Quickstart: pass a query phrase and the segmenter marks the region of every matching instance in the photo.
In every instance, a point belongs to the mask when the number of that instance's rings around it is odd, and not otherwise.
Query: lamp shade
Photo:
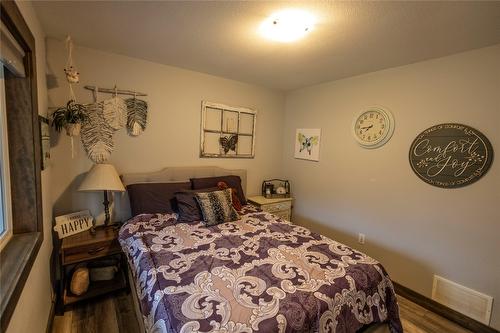
[[[110,164],[95,164],[90,170],[85,177],[83,181],[77,191],[98,191],[103,190],[123,192],[125,189],[114,166]]]

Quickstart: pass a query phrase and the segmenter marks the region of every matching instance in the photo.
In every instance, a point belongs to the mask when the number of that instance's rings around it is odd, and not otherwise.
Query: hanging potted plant
[[[87,119],[86,111],[85,107],[81,104],[76,103],[74,100],[69,100],[66,106],[58,108],[52,115],[52,124],[59,133],[64,127],[68,136],[78,136],[80,132],[81,128],[81,124]]]

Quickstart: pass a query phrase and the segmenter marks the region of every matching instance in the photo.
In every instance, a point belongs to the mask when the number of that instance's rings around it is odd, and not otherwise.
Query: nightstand
[[[88,230],[62,239],[59,254],[60,259],[59,263],[60,279],[58,286],[58,293],[57,312],[62,313],[66,307],[80,301],[86,300],[107,293],[129,288],[127,274],[127,263],[118,240],[118,229],[112,226],[101,226],[96,228],[96,232],[93,236]],[[115,274],[113,279],[101,281],[90,281],[87,292],[79,296],[72,294],[69,287],[72,274],[76,266],[80,264],[84,264],[91,265],[97,261],[107,259],[117,263],[118,270]]]
[[[255,196],[247,198],[250,204],[258,207],[264,211],[272,213],[286,220],[291,221],[291,216],[292,204],[293,198],[290,197],[286,198],[266,198],[263,196]]]

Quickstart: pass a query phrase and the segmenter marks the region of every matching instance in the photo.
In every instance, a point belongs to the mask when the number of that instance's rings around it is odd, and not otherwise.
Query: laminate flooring
[[[105,297],[75,305],[70,311],[66,311],[63,316],[56,316],[54,319],[52,333],[139,333],[139,325],[135,313],[131,294],[124,292],[115,295]],[[402,297],[398,296],[398,301],[400,308],[400,314],[405,333],[472,333],[472,332],[459,326],[456,324]]]

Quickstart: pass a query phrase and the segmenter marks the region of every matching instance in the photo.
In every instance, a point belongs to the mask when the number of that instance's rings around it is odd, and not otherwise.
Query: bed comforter
[[[187,332],[354,332],[370,323],[387,322],[392,333],[402,332],[396,298],[391,280],[380,263],[359,251],[250,206],[244,206],[241,220],[206,228],[201,222],[177,223],[175,214],[144,214],[134,217],[121,227],[119,239],[131,267],[146,328],[150,332],[182,333]]]

